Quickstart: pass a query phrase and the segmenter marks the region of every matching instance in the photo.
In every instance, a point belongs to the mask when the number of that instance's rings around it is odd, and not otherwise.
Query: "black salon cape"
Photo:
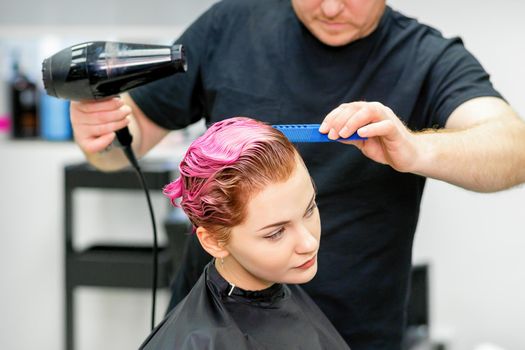
[[[180,302],[153,331],[139,349],[173,350],[203,349],[270,349],[274,350],[283,349],[328,349],[333,350],[349,348],[330,322],[310,298],[299,286],[291,285],[275,284],[267,289],[255,292],[245,291],[230,285],[220,276],[212,263],[209,263],[197,283],[185,299]]]

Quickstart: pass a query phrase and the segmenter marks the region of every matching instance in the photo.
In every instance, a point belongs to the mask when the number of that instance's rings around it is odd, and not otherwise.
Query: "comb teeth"
[[[330,142],[342,141],[347,140],[364,140],[367,138],[362,138],[356,132],[347,138],[339,138],[335,140],[332,140],[328,138],[327,134],[323,134],[318,131],[320,124],[282,124],[278,125],[271,125],[276,129],[282,132],[291,142],[300,143]]]

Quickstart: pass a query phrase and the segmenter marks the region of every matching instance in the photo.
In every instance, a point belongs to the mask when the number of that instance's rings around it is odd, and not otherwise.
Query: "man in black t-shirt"
[[[413,241],[426,176],[441,180],[475,191],[486,192],[502,190],[525,181],[525,124],[492,86],[487,73],[457,38],[445,39],[439,32],[389,8],[383,0],[357,1],[329,0],[233,0],[218,2],[192,24],[176,42],[184,45],[187,51],[189,72],[161,80],[137,89],[119,99],[100,102],[71,103],[71,116],[76,141],[92,164],[103,170],[118,169],[128,163],[119,149],[104,151],[114,138],[114,131],[129,125],[134,136],[133,148],[142,157],[171,130],[183,128],[203,118],[210,123],[232,116],[244,115],[271,123],[323,123],[321,130],[334,139],[357,132],[369,139],[350,143],[302,144],[298,147],[318,187],[317,199],[321,214],[323,242],[319,255],[319,273],[305,288],[353,349],[400,349]],[[492,142],[485,142],[488,134]]]

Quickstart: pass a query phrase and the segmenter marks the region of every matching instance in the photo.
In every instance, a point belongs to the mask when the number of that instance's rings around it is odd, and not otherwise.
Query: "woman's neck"
[[[265,289],[273,285],[275,282],[264,281],[254,276],[245,269],[232,257],[227,259],[215,258],[214,264],[216,269],[223,279],[224,278],[230,285],[248,291],[257,291]]]

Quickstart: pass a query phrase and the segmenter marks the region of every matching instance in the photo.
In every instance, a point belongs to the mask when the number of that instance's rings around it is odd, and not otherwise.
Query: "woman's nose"
[[[344,6],[343,1],[339,0],[324,0],[321,5],[321,10],[324,16],[328,18],[332,18],[337,16],[343,10]]]
[[[319,241],[316,237],[308,228],[302,226],[298,228],[297,235],[296,252],[299,254],[306,254],[314,252],[318,249],[319,245]]]

